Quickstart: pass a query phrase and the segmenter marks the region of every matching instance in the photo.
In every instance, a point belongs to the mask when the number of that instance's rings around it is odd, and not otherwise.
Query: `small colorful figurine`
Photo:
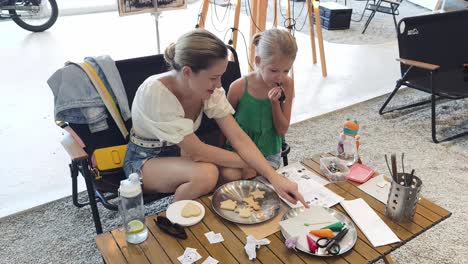
[[[360,144],[360,137],[358,134],[359,128],[359,124],[356,119],[352,120],[348,118],[344,124],[343,131],[340,135],[337,150],[338,157],[345,160],[352,160],[348,166],[350,166],[356,162],[361,163],[361,161],[358,152]]]

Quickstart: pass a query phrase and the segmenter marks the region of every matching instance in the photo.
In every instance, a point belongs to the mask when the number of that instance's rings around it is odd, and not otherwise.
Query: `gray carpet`
[[[377,112],[386,96],[367,101],[341,110],[292,125],[287,135],[287,140],[291,146],[290,161],[302,160],[313,153],[334,150],[342,124],[346,117],[358,118],[361,125],[361,156],[364,163],[382,172],[388,172],[383,158],[384,153],[405,152],[406,168],[414,168],[423,181],[422,195],[454,213],[451,217],[394,252],[392,256],[396,263],[465,263],[468,256],[466,249],[468,242],[466,226],[467,211],[465,205],[468,201],[466,190],[468,186],[468,137],[437,145],[431,142],[430,135],[429,106],[384,116],[379,116]],[[68,197],[18,214],[0,219],[0,228],[2,235],[0,241],[0,263],[98,263],[102,262],[94,241],[95,235],[89,207],[77,209],[72,204],[71,198]],[[449,133],[459,129],[468,129],[468,99],[454,102],[446,102],[439,107],[442,113],[441,120],[444,127],[443,133]],[[120,220],[116,213],[100,208],[104,230],[108,231],[118,227]],[[400,92],[394,102],[406,102],[420,99],[426,95],[410,90]],[[162,209],[159,203],[147,208],[147,214],[153,214]],[[457,129],[447,129],[455,121]]]
[[[323,39],[329,42],[341,44],[380,44],[396,40],[396,32],[392,16],[387,14],[377,13],[371,22],[365,34],[361,34],[365,23],[371,11],[366,11],[362,20],[358,22],[364,9],[366,1],[347,0],[347,8],[351,8],[353,13],[351,19],[350,28],[343,30],[330,30],[322,29]],[[295,23],[297,30],[303,33],[309,34],[309,26],[306,14],[307,14],[305,2],[297,2],[291,1],[291,12],[291,16],[296,18]],[[404,17],[421,14],[430,11],[407,1],[403,1],[399,9],[401,14],[397,17],[397,21]],[[278,25],[284,25],[284,16],[286,16],[286,7],[282,7],[282,11],[279,15]],[[268,18],[270,22],[273,20],[272,3],[270,3]],[[326,0],[320,2],[335,2],[335,0]],[[340,4],[344,6],[344,1],[336,1]]]

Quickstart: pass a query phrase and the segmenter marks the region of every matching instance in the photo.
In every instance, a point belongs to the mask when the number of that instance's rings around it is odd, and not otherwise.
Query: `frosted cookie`
[[[220,208],[223,209],[227,210],[234,211],[234,210],[237,206],[237,202],[230,199],[223,201],[220,203]]]
[[[201,210],[198,206],[194,204],[189,202],[183,208],[181,212],[181,215],[186,218],[194,216],[197,216],[201,214]]]
[[[237,210],[239,214],[239,216],[243,218],[247,218],[250,217],[252,212],[250,207],[246,207],[242,208],[238,208]]]
[[[254,199],[264,198],[265,191],[262,191],[258,189],[257,189],[249,194],[252,196],[253,196]]]
[[[259,204],[257,204],[259,203],[253,200],[255,199],[251,196],[247,197],[249,198],[243,198],[243,201],[248,204],[247,205],[255,210],[259,210],[260,208]]]

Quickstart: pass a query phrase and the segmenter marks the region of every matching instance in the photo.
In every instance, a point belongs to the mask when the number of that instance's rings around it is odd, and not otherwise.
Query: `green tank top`
[[[271,155],[277,154],[281,151],[282,137],[277,132],[273,124],[272,109],[271,103],[269,99],[258,99],[249,94],[247,87],[248,87],[248,82],[247,77],[243,77],[245,82],[243,95],[240,97],[234,117],[240,126],[252,140],[256,145],[265,157]]]

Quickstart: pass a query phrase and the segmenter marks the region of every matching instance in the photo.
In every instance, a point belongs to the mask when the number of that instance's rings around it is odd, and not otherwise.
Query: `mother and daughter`
[[[288,129],[294,92],[293,82],[288,73],[295,59],[297,47],[293,38],[287,31],[272,29],[255,36],[254,43],[257,53],[255,59],[256,71],[232,83],[227,98],[221,84],[221,77],[225,71],[228,63],[228,53],[225,44],[213,34],[205,30],[197,29],[185,34],[167,48],[164,55],[166,62],[172,67],[171,71],[148,78],[139,88],[135,96],[132,107],[132,116],[133,126],[126,154],[124,168],[127,175],[133,172],[139,172],[142,177],[144,192],[175,193],[174,200],[194,199],[213,191],[217,183],[251,178],[257,175],[262,175],[268,179],[279,195],[294,204],[298,201],[307,206],[298,190],[297,184],[279,175],[275,170],[280,166],[282,137]],[[216,121],[227,141],[228,150],[203,143],[195,134],[200,125],[203,113]]]

